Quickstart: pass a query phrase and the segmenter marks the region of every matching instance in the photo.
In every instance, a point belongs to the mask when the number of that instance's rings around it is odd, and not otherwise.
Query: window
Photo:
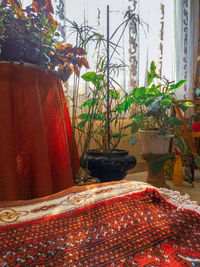
[[[130,64],[130,72],[122,70],[118,78],[118,82],[122,85],[125,91],[135,87],[145,84],[146,78],[145,74],[152,60],[154,60],[161,75],[165,75],[168,79],[177,81],[181,79],[187,79],[186,85],[177,92],[179,98],[192,98],[196,71],[198,37],[199,1],[179,0],[150,0],[152,1],[142,0],[138,1],[134,0],[130,1],[126,0],[75,0],[52,0],[54,6],[58,6],[64,12],[64,16],[69,20],[74,21],[79,25],[83,24],[94,27],[99,32],[106,34],[106,6],[110,4],[110,32],[112,33],[123,19],[128,7],[136,13],[143,22],[143,25],[137,26],[137,35],[133,26],[125,34],[120,43],[120,57],[126,64]],[[66,36],[65,41],[75,44],[76,40],[76,35],[69,34],[70,24],[68,20],[61,23],[66,30]],[[92,65],[93,59],[92,47],[89,47],[88,60],[92,70],[95,66]],[[73,83],[72,77],[69,83],[69,88]],[[82,91],[86,90],[82,81]],[[24,0],[25,4],[32,1],[30,0]],[[54,14],[58,19],[58,14]],[[63,8],[62,2],[65,4]]]

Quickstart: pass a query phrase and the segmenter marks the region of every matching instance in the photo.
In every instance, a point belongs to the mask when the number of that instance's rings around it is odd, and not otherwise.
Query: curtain
[[[0,137],[0,200],[7,200],[28,199],[40,197],[48,195],[73,186],[73,178],[79,166],[79,160],[77,150],[72,135],[72,130],[68,110],[64,104],[64,97],[60,81],[55,74],[42,71],[34,67],[17,65],[8,63],[0,63],[0,82],[1,86],[0,91],[0,122],[1,126]]]
[[[175,60],[176,64],[175,65],[175,76],[176,80],[184,79],[188,80],[183,89],[179,94],[180,98],[193,99],[194,93],[195,79],[197,67],[198,47],[198,42],[199,20],[199,1],[180,0],[176,0],[174,8],[174,15],[175,21],[174,26],[175,30],[174,32]]]
[[[181,79],[186,79],[187,81],[185,85],[177,92],[177,97],[182,99],[187,98],[191,99],[193,96],[193,91],[195,79],[197,56],[198,35],[199,1],[179,0],[172,1],[164,0],[154,0],[150,1],[140,0],[141,1],[133,0],[130,6],[130,10],[137,13],[144,22],[143,25],[138,25],[135,29],[134,25],[130,25],[129,33],[130,69],[130,82],[132,89],[138,86],[146,85],[146,72],[152,60],[155,61],[159,74],[163,76],[163,75],[171,81],[178,81]]]

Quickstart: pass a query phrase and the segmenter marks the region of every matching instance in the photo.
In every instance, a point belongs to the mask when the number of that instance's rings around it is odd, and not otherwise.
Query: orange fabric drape
[[[75,144],[72,148],[72,130],[68,110],[63,101],[64,96],[60,81],[55,74],[45,72],[33,67],[17,65],[8,63],[0,63],[0,123],[1,127],[0,132],[0,200],[7,200],[28,199],[50,195],[51,194],[70,187],[73,185],[73,174],[78,170],[79,160],[77,150]]]

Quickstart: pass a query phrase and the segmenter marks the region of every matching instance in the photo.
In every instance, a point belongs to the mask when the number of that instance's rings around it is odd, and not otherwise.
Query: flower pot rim
[[[158,133],[159,131],[159,129],[155,130],[157,129],[153,130],[154,129],[150,130],[139,129],[139,132],[146,133]]]
[[[98,150],[96,149],[91,149],[90,151],[89,149],[87,153],[93,154],[106,155],[117,154],[115,155],[120,154],[128,154],[128,150],[116,149],[112,151],[107,152]]]
[[[159,129],[155,130],[157,129],[153,130],[154,129],[150,130],[139,129],[138,132],[145,133],[158,133],[159,135]],[[169,128],[168,131],[169,129],[169,133],[167,134],[171,134],[172,130],[172,129]],[[165,137],[161,135],[160,135],[158,136]]]

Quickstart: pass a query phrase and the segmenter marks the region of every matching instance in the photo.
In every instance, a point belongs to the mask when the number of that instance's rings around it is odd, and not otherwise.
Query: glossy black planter
[[[83,160],[82,167],[86,169],[88,168],[88,172],[90,176],[98,178],[101,182],[105,182],[122,180],[126,175],[128,170],[136,166],[136,158],[133,156],[128,154],[128,152],[124,150],[118,150],[111,152],[100,152],[96,150],[90,150],[87,154],[87,160],[86,158]]]

